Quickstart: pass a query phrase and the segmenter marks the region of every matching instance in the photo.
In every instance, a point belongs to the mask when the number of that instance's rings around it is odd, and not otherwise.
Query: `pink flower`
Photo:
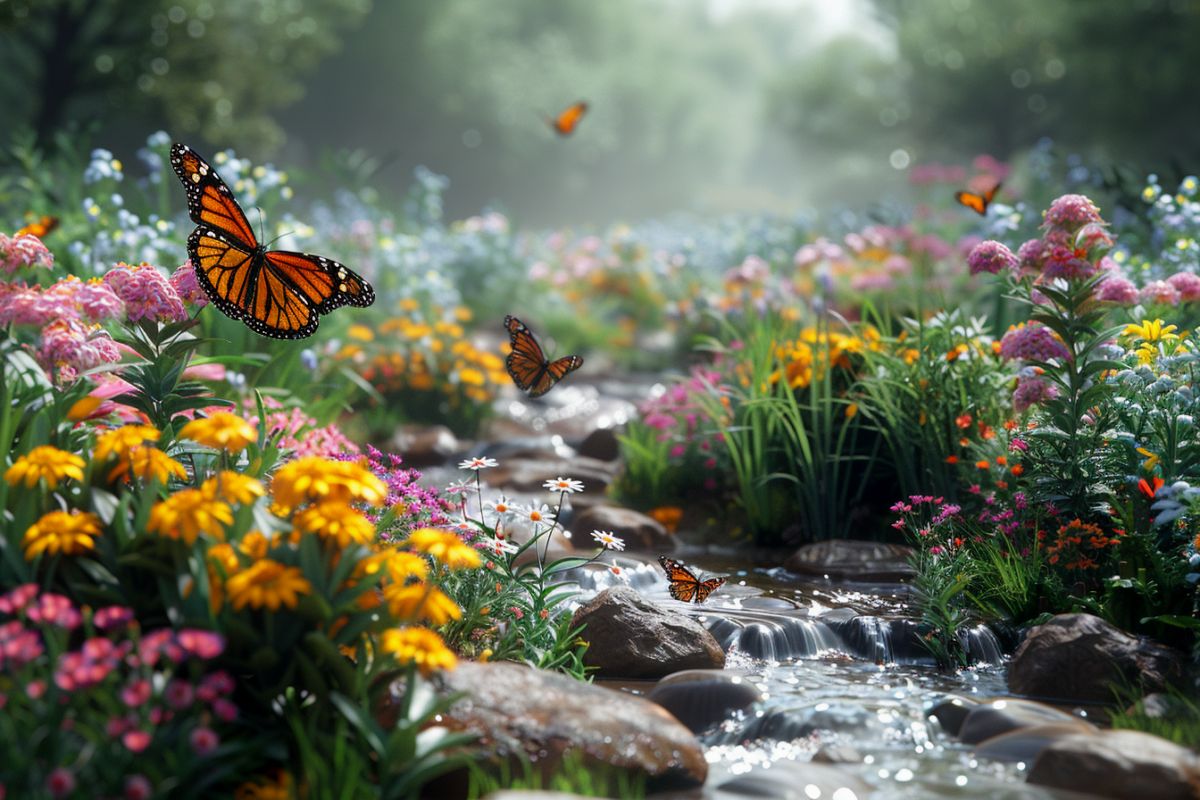
[[[1038,405],[1055,398],[1060,394],[1056,387],[1039,377],[1021,377],[1018,382],[1013,398],[1014,408],[1018,413],[1022,413],[1032,406]]]
[[[0,297],[0,325],[31,325],[42,326],[56,319],[75,316],[73,304],[65,303],[60,298],[44,296],[40,286],[29,287],[19,286]]]
[[[150,733],[142,730],[132,730],[126,732],[121,738],[123,745],[129,750],[134,753],[140,753],[146,749],[150,744],[152,739]]]
[[[668,455],[672,458],[680,458],[685,454],[687,449],[685,445],[681,444],[675,444],[670,450]]]
[[[178,634],[175,641],[189,654],[203,660],[209,660],[215,658],[223,652],[225,643],[224,639],[220,634],[198,629],[183,629]]]
[[[239,711],[236,705],[232,702],[225,698],[218,698],[212,705],[213,712],[219,719],[225,722],[231,722],[237,719]]]
[[[127,777],[124,784],[124,796],[125,800],[148,800],[153,794],[154,790],[152,785],[148,778],[140,774],[136,774]]]
[[[1019,266],[1019,260],[1005,245],[999,242],[989,240],[980,243],[972,249],[968,257],[969,274],[974,275],[984,272],[992,274],[1015,271]]]
[[[1139,296],[1140,302],[1174,306],[1179,304],[1181,294],[1177,288],[1167,281],[1151,281],[1142,287]]]
[[[211,702],[221,695],[229,695],[235,687],[232,677],[224,671],[218,671],[204,677],[201,682],[196,694],[203,702]]]
[[[132,266],[121,263],[103,276],[104,281],[126,304],[129,320],[134,322],[146,318],[166,322],[182,321],[188,317],[177,291],[156,267],[146,264]]]
[[[165,656],[168,661],[175,663],[182,662],[185,654],[182,648],[176,643],[174,632],[169,629],[161,629],[147,634],[140,640],[138,648],[141,662],[149,666],[156,664],[160,656]]]
[[[1021,245],[1017,253],[1021,269],[1028,272],[1041,272],[1046,259],[1049,254],[1049,249],[1044,241],[1040,239],[1031,239]]]
[[[1081,279],[1089,277],[1095,273],[1097,269],[1096,265],[1081,255],[1084,251],[1079,251],[1063,246],[1056,246],[1051,248],[1049,256],[1045,261],[1043,267],[1043,275],[1048,278]]]
[[[1029,322],[1009,329],[1001,340],[1000,351],[1001,358],[1026,360],[1046,362],[1055,359],[1064,359],[1070,356],[1066,347],[1052,330],[1037,322]]]
[[[54,798],[61,798],[70,795],[76,789],[76,781],[73,773],[63,767],[58,767],[51,772],[48,776],[45,784],[47,792]]]
[[[1098,209],[1092,201],[1084,195],[1069,194],[1061,196],[1052,202],[1050,208],[1044,212],[1044,227],[1048,229],[1057,229],[1069,231],[1073,233],[1089,223],[1099,223],[1103,222]]]
[[[93,623],[99,631],[109,631],[125,627],[134,619],[134,613],[132,609],[122,606],[107,606],[96,611],[93,617]]]
[[[62,595],[51,593],[44,593],[27,609],[27,615],[30,620],[37,623],[54,625],[71,631],[82,622],[82,618],[69,599]]]
[[[125,314],[125,306],[123,301],[113,292],[111,288],[98,279],[94,279],[81,284],[74,290],[74,301],[78,307],[88,319],[94,322],[98,322],[108,319],[115,319],[122,318]]]
[[[11,274],[24,267],[38,267],[49,268],[53,266],[54,260],[53,256],[38,237],[31,234],[20,234],[12,238],[0,233],[0,270]]]
[[[127,706],[131,708],[137,708],[148,701],[152,695],[152,685],[147,679],[136,679],[120,690],[120,699]]]
[[[202,309],[209,301],[207,294],[198,283],[193,265],[190,259],[183,264],[170,276],[169,283],[173,287],[183,303]]]
[[[48,370],[54,369],[62,372],[65,366],[74,374],[88,370],[105,363],[114,363],[120,360],[120,354],[115,343],[107,332],[94,325],[89,326],[74,318],[65,318],[51,323],[43,329],[38,354],[39,362]]]
[[[164,692],[164,698],[167,704],[173,708],[179,710],[185,709],[191,705],[195,699],[195,692],[191,684],[183,680],[176,679],[169,682]]]
[[[1120,275],[1113,275],[1102,280],[1097,286],[1095,296],[1098,301],[1115,303],[1124,306],[1130,306],[1138,303],[1138,291],[1136,286],[1126,278]]]
[[[38,594],[38,585],[34,583],[27,583],[16,587],[0,597],[0,613],[15,614],[23,610]]]
[[[29,681],[25,688],[26,693],[29,698],[33,700],[39,700],[43,695],[48,687],[46,681],[38,679]]]
[[[44,651],[40,636],[34,631],[25,629],[20,621],[14,620],[0,626],[0,667],[6,667],[11,670],[16,670],[41,656]]]
[[[1077,232],[1075,239],[1075,248],[1085,250],[1090,253],[1095,250],[1107,251],[1114,245],[1114,239],[1105,228],[1104,223],[1089,223]]]
[[[1186,302],[1190,302],[1200,300],[1200,277],[1193,273],[1181,272],[1173,275],[1167,278],[1165,281],[1177,290],[1181,301]]]
[[[209,755],[216,750],[220,743],[218,735],[212,730],[206,727],[198,727],[189,735],[189,741],[195,753],[201,756]]]

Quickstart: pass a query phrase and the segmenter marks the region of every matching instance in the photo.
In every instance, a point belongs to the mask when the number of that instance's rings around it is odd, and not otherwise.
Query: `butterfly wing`
[[[711,578],[699,583],[697,588],[696,599],[697,604],[705,602],[709,595],[725,583],[726,578]]]
[[[581,366],[584,360],[578,356],[569,356],[548,362],[541,347],[529,329],[518,319],[510,315],[505,318],[505,327],[510,336],[511,351],[506,360],[506,368],[517,387],[535,397],[543,395],[567,374]]]
[[[46,215],[35,221],[31,222],[16,231],[14,236],[29,235],[33,235],[39,238],[43,238],[56,228],[57,228],[60,221],[58,217]]]
[[[973,193],[964,191],[960,191],[955,193],[955,200],[962,205],[972,210],[981,215],[986,215],[987,206],[989,201],[983,196]]]
[[[225,183],[211,166],[198,154],[185,144],[177,143],[172,146],[170,160],[173,168],[185,188],[190,218],[199,225],[207,225],[241,247],[243,251],[252,252],[258,247],[258,241],[240,206]]]
[[[671,597],[682,602],[691,602],[697,595],[701,585],[696,576],[686,567],[682,563],[664,556],[659,556],[659,561],[665,572],[669,583],[668,588]]]
[[[984,193],[984,198],[987,204],[990,204],[993,200],[996,194],[1002,186],[1002,182],[998,182],[990,189]]]
[[[538,397],[545,394],[567,374],[579,368],[583,363],[583,357],[572,355],[547,363],[541,375],[529,390],[530,397]]]
[[[587,102],[580,101],[567,108],[551,121],[551,125],[560,136],[568,136],[573,133],[589,107]]]

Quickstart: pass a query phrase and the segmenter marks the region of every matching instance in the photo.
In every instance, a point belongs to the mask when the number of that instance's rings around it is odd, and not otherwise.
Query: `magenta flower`
[[[225,643],[223,638],[220,634],[198,629],[183,629],[178,634],[175,641],[189,654],[203,660],[209,660],[215,658],[223,652]]]
[[[31,234],[22,234],[11,238],[4,234],[0,234],[0,271],[11,274],[24,267],[40,267],[49,269],[53,266],[54,260],[53,256],[38,237]]]
[[[15,614],[21,611],[36,598],[39,590],[38,585],[34,583],[27,583],[16,587],[0,597],[0,613]]]
[[[1181,294],[1177,288],[1167,281],[1151,281],[1142,287],[1139,296],[1140,302],[1174,306],[1179,304]]]
[[[98,630],[107,632],[125,627],[134,619],[134,613],[132,609],[122,606],[107,606],[96,611],[93,617],[93,622]]]
[[[47,371],[57,370],[65,383],[79,373],[106,363],[114,363],[120,360],[120,352],[109,334],[94,324],[90,326],[76,319],[69,318],[50,323],[42,331],[41,342],[37,352],[39,361]]]
[[[212,704],[212,709],[217,718],[225,722],[231,722],[237,719],[239,711],[236,705],[226,698],[218,698]]]
[[[0,668],[7,668],[11,670],[17,670],[41,656],[44,650],[40,636],[34,631],[26,629],[19,620],[13,620],[0,626]]]
[[[1139,297],[1137,287],[1128,279],[1120,275],[1113,275],[1102,280],[1097,286],[1095,296],[1098,301],[1115,303],[1124,306],[1130,306],[1137,303]]]
[[[1092,201],[1084,195],[1070,194],[1058,197],[1044,213],[1044,227],[1048,229],[1056,229],[1069,231],[1073,233],[1089,223],[1103,223],[1098,209]]]
[[[131,708],[137,708],[149,701],[152,695],[152,685],[147,679],[136,679],[123,688],[120,692],[121,701],[127,706]]]
[[[1070,354],[1066,347],[1052,330],[1036,321],[1010,328],[1005,334],[1000,343],[1000,354],[1002,358],[1045,362],[1054,359],[1068,359]]]
[[[53,798],[61,798],[66,797],[73,793],[76,787],[76,780],[72,772],[63,767],[58,767],[51,772],[47,777],[45,785],[47,791]]]
[[[16,324],[41,326],[59,318],[76,316],[73,303],[63,302],[61,297],[45,296],[39,286],[27,287],[18,286],[0,296],[0,325]]]
[[[1006,245],[996,241],[989,240],[980,243],[973,248],[968,257],[968,263],[970,274],[975,275],[986,272],[992,274],[1015,271],[1021,263]]]
[[[127,777],[124,784],[123,800],[149,800],[153,795],[154,791],[153,786],[147,777],[140,774],[136,774]]]
[[[1013,395],[1013,405],[1017,413],[1022,413],[1033,406],[1042,404],[1059,396],[1059,392],[1057,388],[1045,380],[1039,377],[1020,377]]]
[[[210,754],[217,749],[220,743],[219,737],[212,729],[205,727],[198,727],[189,734],[189,741],[195,753],[201,756],[205,756]]]
[[[133,266],[121,263],[103,276],[104,281],[126,305],[129,320],[134,322],[146,318],[166,322],[182,321],[188,317],[182,302],[175,289],[157,268],[148,264]]]
[[[221,696],[230,694],[234,688],[233,678],[227,673],[223,671],[217,671],[206,676],[202,679],[197,690],[197,696],[204,702],[211,703]]]
[[[94,279],[81,284],[74,290],[74,300],[83,315],[93,322],[98,322],[108,319],[118,319],[123,317],[125,313],[125,304],[110,287],[98,279]]]
[[[1018,250],[1017,254],[1022,271],[1040,273],[1049,254],[1049,248],[1042,239],[1031,239],[1022,244]]]
[[[32,604],[27,608],[27,616],[31,621],[41,624],[53,625],[68,630],[72,630],[80,625],[82,621],[81,615],[68,598],[62,595],[53,593],[44,593]]]
[[[176,679],[170,681],[164,691],[164,698],[167,704],[177,710],[182,710],[190,706],[195,700],[195,691],[191,684],[183,680]]]
[[[1179,292],[1180,301],[1189,302],[1200,300],[1200,277],[1193,273],[1181,272],[1170,276],[1165,281]]]
[[[123,745],[129,750],[134,753],[140,753],[146,749],[150,744],[152,739],[150,733],[142,730],[132,730],[126,732],[121,738]]]
[[[1043,275],[1048,278],[1083,279],[1095,274],[1098,267],[1084,257],[1084,251],[1076,250],[1063,246],[1054,246],[1051,250],[1043,265]]]
[[[190,259],[179,267],[175,271],[170,277],[169,282],[184,303],[202,309],[209,301],[207,294],[198,283],[193,265]]]

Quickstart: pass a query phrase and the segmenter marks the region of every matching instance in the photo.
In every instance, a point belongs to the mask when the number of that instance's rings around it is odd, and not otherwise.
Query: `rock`
[[[858,764],[863,762],[863,754],[851,745],[843,743],[823,745],[813,756],[811,761],[815,763],[830,764]]]
[[[606,428],[597,428],[590,432],[577,447],[579,455],[603,461],[613,461],[620,457],[620,447],[616,432],[611,426]]]
[[[1051,723],[1020,728],[986,739],[977,746],[973,752],[975,757],[1004,762],[1031,764],[1043,750],[1051,744],[1067,736],[1076,735],[1094,735],[1098,732],[1095,727],[1081,720],[1076,720],[1071,723]]]
[[[1192,751],[1161,738],[1137,731],[1113,730],[1092,734],[1077,734],[1060,738],[1042,750],[1030,768],[1027,777],[1028,783],[1071,790],[1109,798],[1153,798],[1157,800],[1192,800],[1200,796],[1200,760]]]
[[[725,654],[715,639],[700,623],[685,615],[664,611],[631,587],[617,586],[605,590],[575,611],[571,627],[586,626],[579,636],[590,644],[582,660],[588,667],[597,668],[597,677],[634,678],[660,678],[680,670],[718,668],[724,667]]]
[[[806,545],[800,548],[784,562],[784,568],[791,572],[808,575],[826,576],[832,579],[843,579],[884,582],[905,580],[915,575],[915,571],[907,561],[913,554],[912,548],[903,545],[861,541],[833,539]]]
[[[928,712],[927,716],[936,718],[945,732],[952,736],[958,736],[964,721],[971,711],[978,705],[978,701],[972,699],[959,697],[951,697],[933,706]]]
[[[1182,677],[1181,659],[1175,651],[1146,639],[1133,636],[1090,614],[1059,614],[1046,623],[1030,630],[1012,658],[1008,673],[1008,688],[1016,694],[1072,702],[1112,703],[1115,699],[1114,689],[1139,685],[1143,691],[1155,691]]]
[[[1052,723],[1069,724],[1080,719],[1055,708],[1032,701],[1007,698],[980,704],[971,709],[963,721],[957,736],[964,743],[975,744],[1012,730]]]
[[[675,538],[669,534],[663,525],[646,515],[633,510],[611,505],[595,505],[582,510],[572,522],[572,527],[586,537],[594,530],[610,531],[625,541],[627,549],[634,551],[671,552],[677,545]]]
[[[804,800],[808,798],[857,798],[863,800],[874,795],[872,787],[857,777],[835,766],[820,763],[780,760],[771,764],[769,769],[756,768],[745,774],[732,777],[716,783],[717,792],[713,794],[720,797],[737,796],[752,798],[776,798],[780,800]]]
[[[584,485],[584,494],[604,495],[615,474],[615,468],[605,462],[590,458],[576,457],[570,459],[559,458],[514,458],[503,461],[495,468],[488,471],[484,478],[490,486],[517,492],[546,493],[548,504],[551,499],[557,501],[557,494],[552,499],[542,485],[548,480],[564,477],[581,481]]]
[[[424,426],[416,425],[403,425],[390,438],[388,450],[400,454],[406,467],[421,467],[442,464],[452,457],[461,447],[460,442],[449,428],[443,425]]]
[[[723,670],[687,670],[669,675],[658,682],[647,695],[647,699],[657,703],[669,711],[692,731],[698,733],[729,718],[732,712],[744,709],[763,698],[762,692],[748,679],[734,672]]]
[[[461,662],[457,668],[433,680],[439,696],[461,695],[443,715],[440,724],[451,731],[465,731],[480,737],[465,752],[479,755],[480,767],[519,769],[518,754],[531,761],[546,777],[561,773],[564,755],[576,760],[589,772],[627,773],[634,780],[644,779],[648,792],[697,787],[704,783],[708,770],[702,747],[689,730],[660,706],[629,693],[598,687],[566,676],[516,664]],[[394,727],[407,682],[401,678],[390,684],[375,717],[386,731]],[[467,771],[465,767],[427,787],[424,797],[465,797]]]

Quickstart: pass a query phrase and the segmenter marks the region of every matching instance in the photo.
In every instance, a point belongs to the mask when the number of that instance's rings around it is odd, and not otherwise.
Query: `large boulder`
[[[571,627],[584,626],[581,636],[589,645],[583,660],[588,667],[597,669],[597,677],[622,678],[660,678],[681,670],[719,668],[724,666],[725,654],[716,640],[700,623],[688,616],[663,610],[632,588],[617,586],[605,590],[576,610]]]
[[[1113,730],[1096,733],[1076,734],[1062,737],[1042,749],[1030,768],[1027,778],[1028,783],[1070,790],[1106,798],[1153,798],[1157,800],[1194,800],[1200,796],[1200,760],[1194,752],[1159,737],[1137,731]]]
[[[647,695],[648,699],[664,707],[694,732],[698,733],[729,718],[732,713],[746,708],[763,698],[763,693],[747,676],[731,670],[686,670],[668,676],[659,681]]]
[[[913,553],[913,549],[904,545],[851,540],[832,539],[802,546],[785,561],[784,568],[793,573],[868,582],[888,582],[905,580],[915,575],[915,569],[907,562]]]
[[[573,530],[586,538],[592,530],[608,531],[623,539],[628,549],[632,551],[669,552],[675,549],[677,544],[675,539],[661,523],[646,515],[630,509],[609,505],[595,505],[583,509],[572,521],[571,525]]]
[[[1008,687],[1012,693],[1061,701],[1111,703],[1116,700],[1115,690],[1137,686],[1144,692],[1159,690],[1182,677],[1181,659],[1175,651],[1144,638],[1135,637],[1090,614],[1060,614],[1030,631],[1012,658],[1008,672]]]
[[[702,786],[708,772],[702,746],[685,726],[657,704],[631,694],[593,685],[563,675],[516,664],[463,662],[454,670],[435,678],[435,688],[441,697],[458,696],[438,724],[452,731],[472,733],[479,738],[466,751],[477,756],[477,766],[500,773],[519,769],[523,759],[549,777],[562,771],[564,757],[572,759],[588,772],[604,775],[624,773],[635,781],[643,780],[649,792]],[[375,715],[385,730],[394,727],[407,682],[401,678],[391,684]],[[466,768],[437,781],[427,796],[453,798],[466,796]]]
[[[403,425],[395,432],[389,441],[389,451],[401,454],[405,467],[425,467],[444,463],[460,450],[461,444],[452,431],[444,425]]]

